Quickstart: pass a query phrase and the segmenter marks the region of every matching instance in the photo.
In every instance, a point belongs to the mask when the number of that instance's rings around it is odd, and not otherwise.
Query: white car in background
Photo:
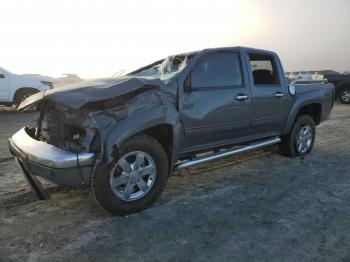
[[[60,86],[68,84],[72,84],[77,83],[83,81],[80,77],[74,74],[63,74],[62,77],[60,77],[52,80],[56,88],[56,86]]]
[[[42,79],[38,77],[26,76],[14,74],[0,67],[0,105],[11,106],[15,105],[16,107],[29,96],[41,91],[47,90],[53,88],[52,82]]]
[[[312,74],[312,79],[315,80],[320,80],[324,79],[324,75],[322,74],[317,73],[319,72],[314,72],[316,73]]]
[[[292,79],[295,80],[312,80],[312,74],[308,72],[304,71],[297,71],[292,74]]]

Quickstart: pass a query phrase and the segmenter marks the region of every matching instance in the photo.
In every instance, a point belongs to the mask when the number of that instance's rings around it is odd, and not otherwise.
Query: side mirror
[[[192,90],[191,83],[191,75],[189,75],[186,79],[184,83],[184,91],[186,92],[190,92]]]
[[[296,80],[292,81],[288,86],[288,90],[291,96],[295,96],[296,94],[296,90],[295,83],[296,85]]]

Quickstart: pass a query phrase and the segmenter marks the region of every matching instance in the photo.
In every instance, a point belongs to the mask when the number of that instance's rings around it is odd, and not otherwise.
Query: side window
[[[242,86],[242,75],[239,57],[236,53],[217,53],[205,56],[195,67],[191,74],[191,84],[192,88],[215,87]]]
[[[268,55],[260,54],[249,54],[249,59],[253,76],[255,86],[256,85],[268,85],[279,84],[278,74],[277,71],[275,62],[272,56]]]

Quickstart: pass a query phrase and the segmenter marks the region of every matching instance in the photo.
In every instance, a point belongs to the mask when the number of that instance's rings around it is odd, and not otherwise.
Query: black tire
[[[167,154],[161,144],[151,136],[144,134],[140,134],[132,137],[125,142],[121,147],[118,154],[118,158],[112,164],[107,167],[101,164],[97,167],[91,178],[90,183],[91,192],[94,198],[101,207],[113,214],[124,216],[133,213],[139,212],[151,206],[162,193],[166,185],[168,179],[169,165]],[[117,195],[112,191],[110,182],[112,170],[121,158],[126,155],[136,151],[141,151],[146,153],[153,158],[156,168],[156,175],[153,183],[149,190],[140,198],[130,201],[126,201],[117,197]]]
[[[286,156],[293,157],[302,156],[308,153],[312,150],[314,144],[316,132],[315,127],[315,123],[312,117],[308,115],[302,115],[297,118],[290,132],[287,136],[282,137],[282,140],[279,146],[281,154]],[[311,143],[306,152],[299,152],[297,146],[297,140],[299,133],[302,129],[302,128],[307,126],[310,127],[312,135],[311,139]]]
[[[22,102],[27,98],[32,95],[38,92],[38,91],[30,89],[25,89],[23,90],[19,90],[16,94],[14,98],[14,102],[13,102],[16,108],[18,108],[21,103]],[[37,110],[37,107],[35,106],[33,106],[26,109],[27,112],[32,112]]]
[[[346,104],[350,104],[350,87],[343,87],[338,93],[338,99],[339,99],[341,103]]]

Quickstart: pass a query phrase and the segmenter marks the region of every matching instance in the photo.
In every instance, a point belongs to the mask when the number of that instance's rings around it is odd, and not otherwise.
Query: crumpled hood
[[[126,95],[135,92],[135,94],[154,88],[161,88],[165,86],[164,82],[159,79],[150,79],[130,77],[124,77],[120,78],[106,79],[86,81],[57,88],[37,93],[31,96],[21,103],[18,110],[21,111],[42,101],[46,100],[62,104],[73,109],[78,109],[91,102],[97,102],[107,100]]]

